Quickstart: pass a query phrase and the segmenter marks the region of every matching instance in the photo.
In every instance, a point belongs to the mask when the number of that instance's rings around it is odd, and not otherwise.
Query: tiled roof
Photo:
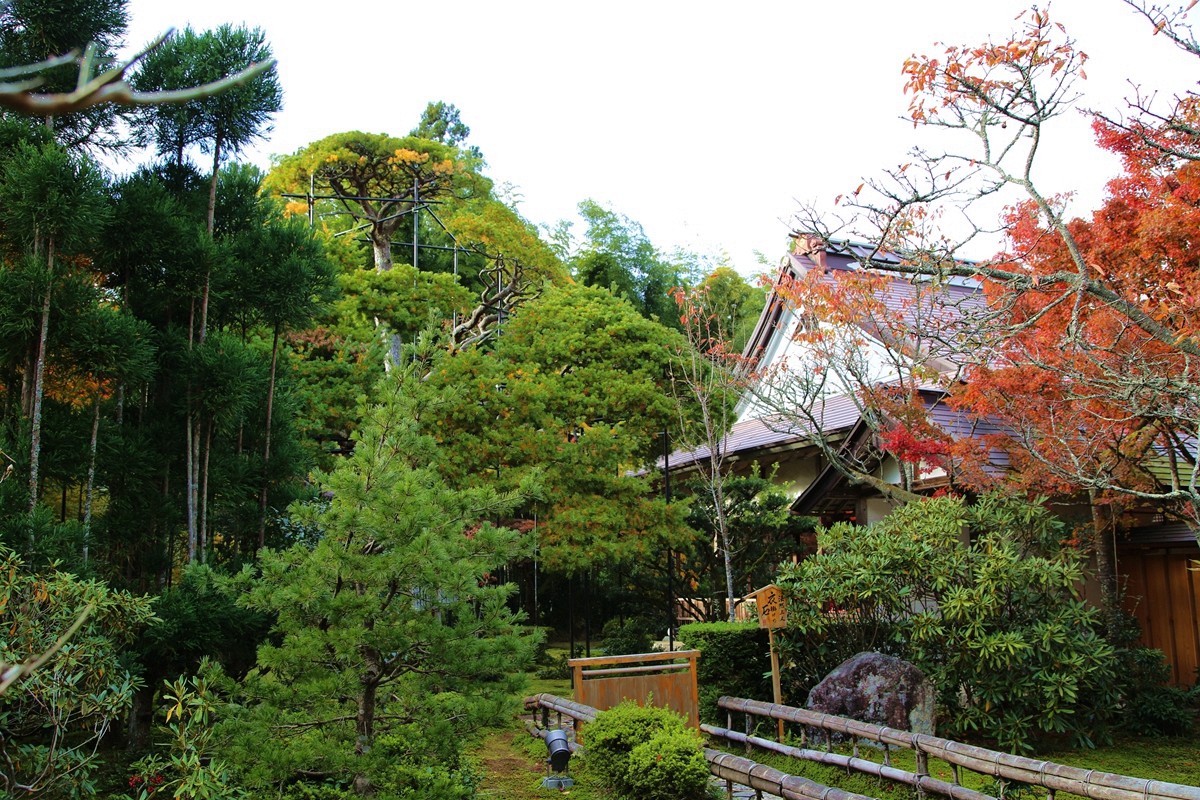
[[[721,446],[727,459],[751,453],[790,445],[801,446],[809,439],[812,428],[799,418],[771,415],[766,417],[749,419],[736,423],[723,438]],[[847,430],[857,422],[860,416],[859,410],[853,399],[848,397],[834,397],[815,410],[813,416],[821,422],[820,428],[827,434]],[[711,449],[706,445],[702,445],[693,450],[682,450],[671,453],[670,463],[673,468],[681,467],[710,457]],[[661,457],[656,465],[661,468],[663,464]]]

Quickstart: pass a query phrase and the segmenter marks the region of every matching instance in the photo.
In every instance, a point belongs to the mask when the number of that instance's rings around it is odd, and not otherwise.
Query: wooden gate
[[[632,700],[641,705],[649,704],[670,708],[686,717],[692,727],[699,728],[696,664],[700,653],[697,649],[672,653],[656,653],[570,659],[568,663],[573,668],[574,698],[576,702],[601,710],[606,710],[625,700]]]
[[[1200,558],[1200,548],[1189,546],[1140,547],[1121,548],[1118,555],[1119,571],[1125,578],[1126,609],[1137,617],[1142,630],[1142,641],[1145,645],[1163,650],[1172,669],[1172,682],[1181,685],[1190,685],[1196,682],[1200,655],[1200,576],[1195,559]]]

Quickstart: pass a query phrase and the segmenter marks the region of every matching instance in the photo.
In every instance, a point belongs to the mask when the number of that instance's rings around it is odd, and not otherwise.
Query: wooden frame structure
[[[568,663],[573,670],[574,701],[599,710],[606,710],[626,700],[632,700],[640,705],[650,704],[670,708],[686,717],[693,728],[699,728],[699,704],[696,666],[700,652],[696,650],[570,659]]]

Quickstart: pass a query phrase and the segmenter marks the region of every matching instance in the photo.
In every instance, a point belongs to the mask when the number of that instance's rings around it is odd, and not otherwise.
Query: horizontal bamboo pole
[[[868,796],[856,794],[823,785],[802,777],[791,775],[770,767],[730,753],[705,748],[704,754],[713,775],[780,796],[789,800],[876,800]]]
[[[598,712],[595,708],[547,693],[543,693],[526,698],[524,702],[527,710],[542,707],[564,714],[582,722],[593,722]]]
[[[573,658],[568,660],[568,665],[572,667],[578,666],[587,667],[608,665],[612,664],[647,663],[697,658],[701,652],[697,650],[623,655],[580,658]]]
[[[711,773],[716,776],[778,795],[789,800],[877,800],[868,796],[855,794],[823,785],[801,777],[789,775],[778,770],[732,754],[705,748],[705,757]],[[527,710],[545,708],[563,713],[581,722],[593,722],[598,711],[593,708],[551,694],[544,693],[524,698],[524,705]],[[527,723],[527,728],[533,736],[543,736],[535,726]],[[570,742],[572,752],[582,748],[574,742]]]
[[[592,669],[583,671],[582,675],[585,680],[598,676],[615,675],[624,675],[640,673],[663,673],[671,670],[682,671],[690,669],[690,663],[670,663],[653,665],[624,667],[616,667],[608,669]]]
[[[982,774],[1068,792],[1096,800],[1200,800],[1200,787],[1126,776],[1069,766],[991,750],[933,736],[913,733],[783,705],[723,696],[718,701],[719,708],[810,726],[915,750]]]
[[[705,724],[700,727],[704,733],[742,744],[751,744],[757,747],[791,757],[846,769],[852,769],[866,774],[915,787],[957,800],[997,800],[996,797],[926,775],[918,775],[895,767],[865,759],[819,750],[796,747],[722,728]]]

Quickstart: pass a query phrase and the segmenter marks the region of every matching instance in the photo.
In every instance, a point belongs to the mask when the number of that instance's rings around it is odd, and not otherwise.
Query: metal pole
[[[418,269],[418,251],[419,207],[419,186],[418,179],[414,177],[413,206],[413,239],[412,264],[415,270]]]
[[[314,213],[315,200],[314,196],[315,176],[310,172],[310,183],[308,195],[306,199],[307,201],[308,219],[310,228],[314,227],[315,214]]]

